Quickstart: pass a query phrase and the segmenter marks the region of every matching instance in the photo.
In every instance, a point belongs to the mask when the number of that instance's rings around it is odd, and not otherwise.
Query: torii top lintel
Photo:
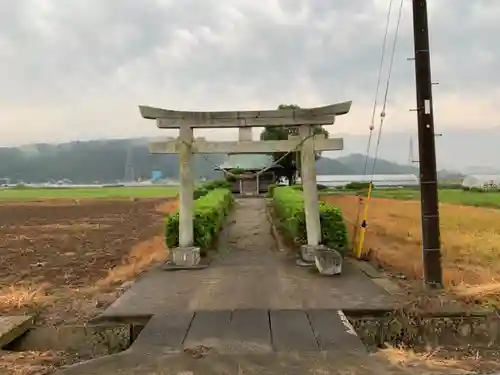
[[[299,125],[329,125],[334,123],[336,116],[349,113],[353,101],[349,101],[321,107],[292,109],[285,109],[258,111],[217,111],[211,112],[179,111],[143,106],[139,106],[140,111],[143,118],[156,120],[158,128],[178,128],[182,127],[203,128],[236,127],[292,126]]]

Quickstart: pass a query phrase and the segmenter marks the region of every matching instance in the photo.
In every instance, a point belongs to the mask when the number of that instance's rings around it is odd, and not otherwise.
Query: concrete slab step
[[[196,313],[191,327],[185,341],[184,346],[188,350],[192,350],[202,346],[221,354],[267,353],[273,350],[271,343],[271,334],[269,322],[268,310],[236,310],[234,311],[204,311]]]
[[[129,349],[134,351],[150,351],[155,349],[159,349],[163,352],[182,352],[184,341],[193,319],[194,313],[174,313],[170,314],[158,314],[152,317],[140,333]]]
[[[308,316],[319,347],[321,351],[352,351],[367,352],[366,348],[343,312],[339,310],[313,310],[308,312]]]
[[[305,311],[295,310],[281,310],[276,311],[270,311],[270,324],[272,333],[273,345],[274,349],[279,352],[296,351],[319,351],[319,347],[318,345],[307,315]]]
[[[150,351],[155,350],[163,352],[177,353],[184,351],[189,353],[206,352],[221,354],[262,354],[274,352],[310,352],[331,351],[342,352],[355,351],[366,352],[366,349],[343,313],[338,310],[271,310],[259,309],[250,310],[203,311],[155,315],[140,333],[130,350],[135,351]]]
[[[33,326],[34,322],[34,316],[23,315],[21,316],[0,316],[0,349],[6,346],[25,333],[29,329]]]

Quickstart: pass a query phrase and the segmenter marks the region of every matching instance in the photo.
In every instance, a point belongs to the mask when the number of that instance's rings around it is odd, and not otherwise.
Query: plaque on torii
[[[142,118],[155,120],[159,129],[179,129],[178,139],[150,143],[150,152],[156,154],[178,154],[180,166],[179,237],[179,248],[192,248],[194,239],[193,226],[193,203],[194,181],[192,170],[192,153],[259,153],[291,152],[299,149],[301,157],[301,175],[303,187],[308,245],[317,246],[321,240],[321,232],[318,202],[315,156],[318,151],[343,150],[343,138],[327,138],[323,135],[313,135],[313,127],[319,125],[333,125],[337,116],[349,113],[352,101],[320,107],[269,110],[261,111],[221,111],[209,112],[179,111],[143,106],[139,106]],[[288,140],[272,140],[262,141],[242,140],[234,142],[228,141],[209,141],[193,138],[193,128],[241,128],[249,130],[253,127],[265,127],[267,126],[293,126],[299,128],[299,136],[290,136]]]

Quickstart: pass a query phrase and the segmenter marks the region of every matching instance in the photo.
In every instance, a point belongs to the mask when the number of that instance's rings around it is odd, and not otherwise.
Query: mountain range
[[[19,181],[37,183],[67,179],[75,183],[109,183],[125,180],[126,170],[133,171],[133,178],[149,179],[153,170],[161,171],[165,178],[177,179],[179,171],[177,155],[153,155],[148,152],[148,144],[151,139],[141,138],[138,139],[102,140],[56,144],[34,144],[20,147],[0,148],[0,178],[9,178],[13,184]],[[357,153],[333,158],[322,156],[317,163],[317,174],[331,174],[347,175],[352,174],[364,174],[365,156]],[[221,154],[201,155],[195,154],[193,163],[195,177],[211,179],[223,177],[220,172],[214,171],[215,167],[223,163],[226,156]],[[419,171],[415,166],[395,163],[379,158],[376,164],[376,173],[383,174],[415,174]],[[369,158],[368,171],[372,172],[373,159]]]

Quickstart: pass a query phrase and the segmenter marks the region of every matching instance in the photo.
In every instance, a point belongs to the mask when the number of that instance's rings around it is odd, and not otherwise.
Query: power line
[[[393,0],[390,0],[386,19],[386,23],[384,36],[382,45],[382,49],[380,61],[376,88],[373,107],[371,120],[369,130],[370,128],[369,136],[366,153],[364,172],[363,174],[366,175],[367,171],[368,161],[374,125],[376,109],[378,105],[378,100],[380,85],[381,84],[383,67],[385,59],[387,40],[392,10]]]
[[[365,204],[364,218],[361,225],[361,234],[357,252],[359,258],[361,254],[364,236],[364,232],[366,229],[366,220],[368,212],[368,204],[371,198],[372,190],[372,182],[375,171],[376,162],[380,145],[382,130],[384,122],[391,77],[392,77],[392,71],[399,32],[400,24],[402,16],[403,0],[401,0],[393,45],[389,71],[385,90],[383,107],[379,129],[374,161],[373,160],[372,171],[369,185],[368,200]],[[376,110],[378,103],[378,97],[382,75],[383,67],[385,59],[388,32],[390,24],[392,10],[393,0],[390,0],[387,13],[385,33],[384,35],[376,91],[370,126],[370,130],[368,142],[363,176],[366,176],[370,151],[372,136],[374,128],[375,116]],[[356,220],[356,223],[359,223],[361,210],[362,197],[359,197]],[[358,225],[356,225],[353,235],[352,241],[353,245],[358,233]]]
[[[392,11],[393,0],[390,0],[387,13],[385,31],[383,39],[379,68],[372,113],[369,129],[369,136],[366,149],[364,169],[363,176],[366,176],[367,173],[368,163],[374,127],[376,109],[378,105],[378,99],[380,86],[382,78],[382,75],[386,52],[387,40],[391,17]],[[363,198],[359,197],[356,218],[356,223],[358,223],[360,218],[360,212],[362,200]],[[354,246],[354,242],[357,236],[358,224],[354,228],[352,239],[352,243]]]
[[[384,99],[379,128],[378,135],[373,164],[372,166],[371,181],[374,175],[376,166],[382,133],[384,122],[385,121],[387,104],[389,91],[393,68],[397,46],[397,44],[399,37],[399,33],[402,16],[404,2],[405,1],[401,0],[399,10],[397,23],[395,33],[392,49],[389,69],[384,96]]]

